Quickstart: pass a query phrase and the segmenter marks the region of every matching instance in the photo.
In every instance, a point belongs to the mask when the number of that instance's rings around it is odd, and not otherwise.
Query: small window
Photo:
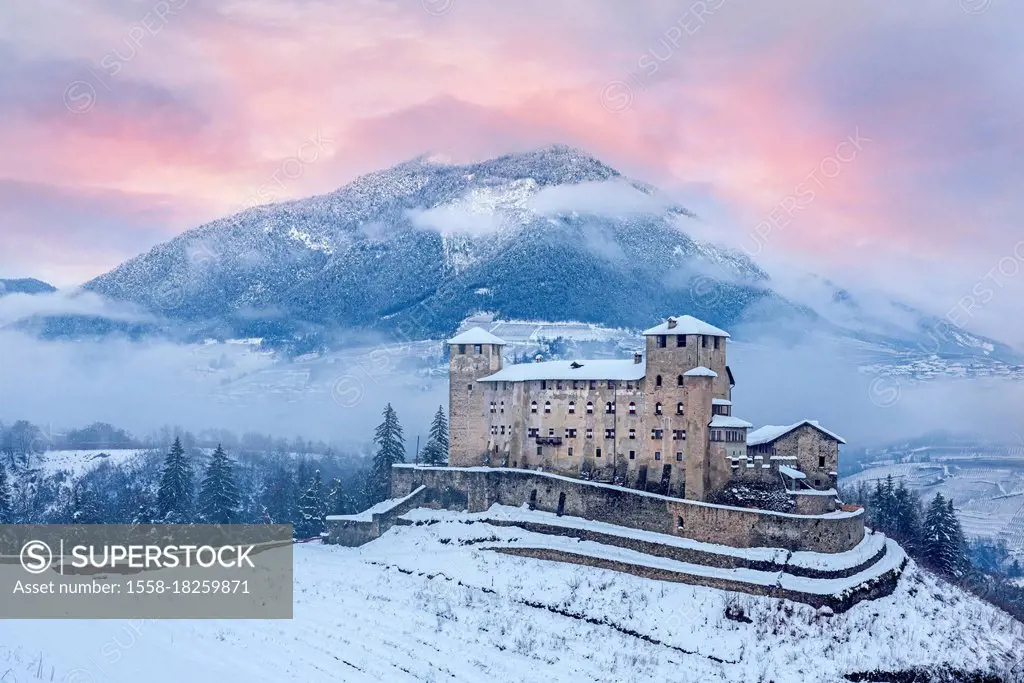
[[[658,401],[655,405],[655,409],[654,414],[657,415],[662,415],[662,404]]]
[[[539,428],[528,428],[528,437],[535,437],[539,436]]]
[[[606,405],[605,410],[606,414],[613,414],[615,411],[615,404],[612,402],[606,402]]]
[[[815,478],[814,483],[815,481],[815,486],[820,486],[821,484],[821,482],[819,478]]]
[[[819,456],[818,461],[818,467],[821,468],[825,467],[825,457],[823,456]]]
[[[666,348],[667,339],[666,335],[657,335],[657,348]]]
[[[714,349],[719,349],[720,347],[720,338],[716,336],[714,338]]]
[[[479,354],[483,353],[482,352],[482,345],[478,344],[477,344],[475,345],[474,346],[474,353]]]
[[[655,440],[659,440],[663,439],[663,429],[651,429],[651,438]]]
[[[677,405],[676,410],[676,414],[679,415],[683,415],[684,413],[684,406],[682,402],[678,402]]]
[[[575,439],[577,436],[577,429],[573,428],[565,428],[565,434],[566,438],[570,438]]]
[[[590,380],[589,384],[589,388],[592,390],[596,390],[597,388],[597,381],[595,380]]]
[[[595,449],[595,457],[599,458],[602,457],[602,451],[599,447]]]
[[[556,390],[561,390],[563,389],[563,385],[561,381],[559,380],[560,381],[556,381]]]
[[[461,354],[465,354],[466,352],[466,345],[462,344],[458,345],[458,353]]]
[[[657,375],[655,379],[655,386],[660,388],[663,384],[662,376],[661,375]]]
[[[706,348],[707,346],[707,342],[708,338],[706,335],[702,335],[701,338],[701,344],[702,348]]]
[[[593,437],[593,429],[591,428],[587,428],[585,434],[586,438],[588,439],[592,439]]]
[[[676,452],[675,457],[675,458],[677,462],[681,462],[683,459],[683,453],[681,452]]]
[[[532,401],[531,404],[531,413],[536,414],[537,412],[537,405],[536,401]]]
[[[609,380],[607,383],[607,388],[613,391],[616,387],[616,382],[613,380]]]
[[[654,456],[654,458],[656,461],[660,461],[661,459],[661,452],[659,451],[655,451]]]
[[[549,428],[548,435],[549,437],[553,437],[555,436],[555,432],[554,428]]]
[[[569,446],[567,450],[567,455],[571,457],[572,455],[573,457],[573,447]]]
[[[636,430],[631,428],[630,430],[629,428],[628,438],[631,439],[635,439],[636,437]]]
[[[684,527],[684,520],[682,516],[677,516],[677,528],[679,529],[683,529]]]
[[[615,437],[615,429],[613,428],[606,428],[605,431],[605,438],[608,439],[614,439]]]
[[[676,343],[677,347],[686,347],[686,335],[676,335]]]
[[[634,460],[635,458],[635,451],[631,450],[630,452],[629,450],[629,458],[630,460]]]
[[[591,415],[594,411],[594,407],[592,402],[588,402],[586,406],[586,412]]]
[[[505,411],[505,402],[503,401],[501,401],[500,408],[500,413],[502,413],[502,415]]]
[[[503,435],[505,434],[505,425],[501,425],[500,428],[500,434]]]
[[[677,376],[677,386],[682,387],[684,384],[684,376],[681,374]]]
[[[472,392],[473,388],[473,384],[471,383],[467,385],[467,390],[471,392]]]
[[[627,381],[626,384],[626,389],[629,390],[633,389],[633,383],[629,381]]]
[[[536,454],[540,457],[543,453],[543,447],[541,446],[537,446],[536,450]]]
[[[545,390],[549,387],[548,386],[547,380],[541,380],[540,385],[541,390]]]
[[[490,411],[492,414],[496,413],[497,408],[496,407],[496,403],[491,401],[490,406]]]
[[[544,407],[544,413],[546,414],[550,414],[551,412],[551,405],[550,401],[546,401]]]
[[[630,402],[629,405],[629,414],[631,415],[635,415],[636,413],[636,406],[635,402]]]
[[[685,430],[681,430],[677,429],[678,430],[673,430],[673,440],[685,440],[686,436],[685,434]]]
[[[574,414],[575,412],[575,402],[571,400],[568,404],[568,414]]]

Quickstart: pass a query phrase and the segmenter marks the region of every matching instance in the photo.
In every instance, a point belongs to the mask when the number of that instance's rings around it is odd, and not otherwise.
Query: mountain
[[[57,291],[52,285],[34,278],[24,278],[20,279],[0,279],[0,297],[10,294],[20,293],[31,294],[51,293]]]
[[[639,329],[675,312],[690,312],[726,329],[762,321],[774,329],[820,330],[890,342],[897,348],[912,347],[923,333],[905,330],[895,336],[838,325],[816,311],[777,294],[768,275],[743,253],[691,239],[685,229],[693,216],[686,208],[665,200],[654,187],[625,177],[597,159],[569,147],[556,146],[467,165],[444,164],[424,156],[362,177],[329,194],[253,208],[191,230],[87,283],[86,288],[116,300],[132,302],[188,327],[195,336],[236,336],[286,339],[339,330],[377,329],[416,339],[448,335],[467,316],[485,310],[505,319],[572,320]],[[985,355],[1004,350],[995,343],[944,339],[945,350]],[[857,305],[836,289],[838,300],[845,306]]]

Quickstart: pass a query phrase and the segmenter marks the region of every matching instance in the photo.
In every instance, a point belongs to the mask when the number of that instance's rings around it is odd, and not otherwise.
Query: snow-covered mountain
[[[10,294],[20,293],[25,294],[38,294],[55,292],[56,288],[49,284],[40,280],[32,278],[22,278],[18,279],[0,279],[0,297]]]
[[[445,164],[423,157],[363,176],[330,194],[250,209],[191,230],[91,281],[85,287],[114,299],[135,303],[191,328],[195,335],[287,337],[328,329],[377,328],[420,339],[450,334],[466,316],[485,310],[505,319],[568,320],[639,329],[671,313],[691,312],[717,325],[732,328],[744,323],[771,322],[767,327],[826,331],[903,350],[920,346],[936,322],[914,311],[902,312],[913,322],[898,329],[876,326],[847,292],[825,281],[833,301],[845,308],[840,324],[823,312],[780,295],[767,274],[745,254],[692,239],[686,232],[692,213],[665,198],[653,187],[631,179],[580,150],[557,146],[466,165]],[[963,333],[960,337],[941,335],[936,351],[1017,361],[1016,355],[1002,344]]]

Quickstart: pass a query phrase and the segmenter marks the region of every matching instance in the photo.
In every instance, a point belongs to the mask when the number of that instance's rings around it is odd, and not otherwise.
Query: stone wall
[[[433,499],[441,499],[441,492],[450,491],[446,499],[460,502],[448,506],[480,513],[496,503],[518,507],[526,504],[540,510],[735,547],[774,547],[832,553],[850,550],[865,537],[862,512],[837,512],[826,515],[798,515],[714,505],[674,498],[534,471],[484,468],[435,468],[396,466],[392,476],[392,497],[402,497],[421,485],[431,490]]]
[[[838,471],[839,444],[836,440],[810,425],[805,424],[784,435],[774,442],[774,456],[796,457],[797,469],[808,475],[807,483],[816,488],[834,487],[837,479],[831,473]]]
[[[484,427],[486,416],[483,388],[476,380],[500,370],[502,365],[501,346],[488,344],[478,345],[449,345],[450,382],[449,387],[449,460],[455,466],[469,466],[483,464],[488,445]]]
[[[426,488],[417,491],[418,487],[414,486],[390,507],[379,512],[367,514],[328,516],[326,522],[328,534],[326,541],[329,544],[337,544],[349,547],[356,547],[374,540],[393,526],[399,517],[416,508],[428,503],[430,491]]]
[[[827,513],[836,510],[837,496],[834,490],[830,491],[819,491],[797,490],[798,491],[789,492],[795,503],[793,511],[797,514],[812,515],[818,515]]]

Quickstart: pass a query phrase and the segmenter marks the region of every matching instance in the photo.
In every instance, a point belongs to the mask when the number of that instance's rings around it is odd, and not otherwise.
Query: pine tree
[[[75,524],[97,524],[102,522],[98,503],[93,493],[82,484],[76,483],[72,488],[69,513],[70,523]]]
[[[165,460],[157,496],[157,505],[158,521],[165,523],[185,524],[190,521],[193,497],[193,472],[179,438],[176,438]]]
[[[902,481],[894,491],[891,507],[892,517],[892,527],[886,531],[912,553],[917,549],[921,533],[920,502],[916,495],[906,488]]]
[[[350,487],[336,477],[332,482],[330,491],[328,495],[328,503],[327,507],[331,514],[338,515],[344,515],[351,514],[357,511],[357,503],[352,494]]]
[[[389,402],[384,411],[384,421],[376,428],[374,441],[379,449],[374,457],[366,485],[366,498],[371,505],[386,499],[390,495],[391,469],[394,464],[404,462],[405,458],[405,451],[403,431],[393,408]]]
[[[438,410],[433,419],[427,444],[424,448],[422,458],[423,464],[434,465],[443,465],[447,463],[449,446],[448,433],[448,422],[442,406],[439,406]]]
[[[4,464],[0,461],[0,524],[8,524],[13,523],[13,507],[10,490],[8,484],[6,470]]]
[[[295,535],[299,538],[310,538],[319,536],[325,529],[326,506],[320,470],[315,470],[310,487],[303,493],[299,500],[300,518],[295,528]]]
[[[239,494],[235,483],[232,463],[219,444],[207,465],[199,496],[199,511],[203,522],[213,524],[232,524],[238,516],[240,504]]]
[[[941,573],[954,577],[962,576],[968,567],[966,548],[962,529],[953,509],[952,501],[948,501],[938,492],[928,507],[922,537],[922,551],[925,562]]]

